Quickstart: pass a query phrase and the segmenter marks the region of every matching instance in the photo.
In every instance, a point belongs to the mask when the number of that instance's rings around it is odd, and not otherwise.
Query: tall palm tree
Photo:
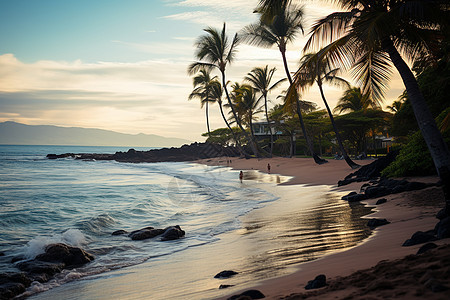
[[[360,80],[363,85],[363,94],[370,90],[375,98],[381,98],[390,76],[391,64],[397,69],[403,81],[418,124],[433,159],[437,172],[442,180],[445,197],[447,202],[446,211],[450,216],[450,152],[440,132],[421,92],[415,77],[405,60],[413,62],[423,56],[433,57],[435,51],[441,49],[441,43],[448,40],[450,27],[449,4],[448,0],[398,0],[394,1],[376,0],[370,1],[358,0],[333,0],[345,10],[331,14],[317,21],[311,31],[311,36],[305,48],[309,49],[314,46],[320,47],[324,43],[335,63],[345,64],[353,67],[355,77]]]
[[[215,100],[211,98],[210,88],[210,84],[212,80],[216,80],[217,76],[211,77],[210,72],[205,69],[201,69],[193,79],[193,83],[194,89],[188,97],[188,101],[195,98],[199,98],[201,105],[201,109],[205,105],[206,115],[206,120],[208,133],[208,137],[210,135],[209,114],[209,103],[215,102]]]
[[[253,139],[256,140],[254,134],[253,126],[253,122],[256,114],[262,112],[260,104],[262,97],[257,98],[256,91],[251,85],[242,84],[244,85],[234,85],[233,92],[232,92],[235,103],[236,109],[239,113],[238,113],[242,118],[243,122],[248,126],[250,132]]]
[[[247,138],[247,139],[254,154],[259,155],[253,140],[248,135],[242,125],[238,120],[227,89],[226,82],[226,76],[225,72],[227,65],[234,60],[236,53],[236,48],[239,42],[238,34],[235,34],[231,42],[226,34],[226,26],[225,22],[221,31],[217,29],[209,27],[203,30],[207,33],[199,37],[196,43],[195,57],[199,60],[188,67],[188,72],[192,74],[203,68],[210,69],[215,68],[219,70],[222,78],[222,86],[225,92],[229,104],[233,114],[237,121],[237,124]]]
[[[223,94],[223,89],[221,83],[216,79],[209,81],[209,88],[208,90],[210,94],[210,99],[218,103],[221,115],[227,127],[230,131],[239,149],[241,148],[239,140],[236,135],[234,131],[231,127],[224,113],[223,106],[222,98]]]
[[[261,15],[259,23],[248,25],[243,30],[243,40],[252,45],[263,47],[268,47],[277,46],[281,54],[285,71],[290,84],[293,82],[289,69],[286,56],[286,48],[288,43],[293,41],[298,34],[303,31],[304,24],[303,15],[303,8],[290,4],[290,1],[283,1],[279,3],[272,1],[277,5],[275,10],[268,1],[261,1],[260,9],[256,11]],[[304,136],[309,149],[316,163],[321,164],[327,161],[319,157],[314,151],[313,145],[307,135],[299,103],[297,103],[297,113],[302,130]]]
[[[356,111],[365,110],[369,108],[376,109],[380,109],[380,105],[372,100],[367,96],[362,94],[361,89],[356,87],[351,87],[344,91],[343,95],[338,101],[337,106],[332,110],[336,113],[341,113],[345,111]]]
[[[275,83],[271,85],[272,78],[277,68],[273,68],[269,70],[267,65],[262,68],[258,67],[251,70],[243,80],[250,82],[253,88],[257,90],[261,95],[264,100],[264,106],[265,110],[266,120],[268,124],[270,136],[270,157],[272,157],[273,151],[273,136],[271,123],[268,114],[268,93],[279,86],[283,82],[287,79],[284,78],[279,80]]]
[[[333,127],[340,150],[347,164],[353,169],[359,168],[360,166],[351,160],[346,151],[343,145],[342,139],[336,125],[334,118],[324,94],[323,87],[323,83],[326,82],[340,86],[350,87],[349,83],[345,80],[337,76],[339,71],[339,68],[333,68],[328,62],[323,53],[319,51],[318,53],[310,53],[303,56],[300,62],[300,66],[298,70],[295,74],[295,79],[286,98],[291,99],[296,97],[296,89],[304,90],[315,83],[318,87],[323,101],[329,115],[331,123]]]

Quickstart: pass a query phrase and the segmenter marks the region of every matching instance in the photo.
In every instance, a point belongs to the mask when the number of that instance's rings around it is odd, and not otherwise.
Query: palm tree
[[[290,73],[286,57],[286,47],[288,43],[293,41],[298,34],[303,31],[303,8],[290,4],[290,1],[261,1],[260,5],[260,9],[256,11],[261,15],[259,23],[246,26],[243,30],[243,40],[252,45],[263,47],[268,47],[277,46],[281,54],[285,71],[290,84],[293,82]],[[327,161],[319,157],[314,151],[313,145],[308,137],[301,112],[300,105],[297,101],[297,113],[302,130],[304,136],[309,149],[316,163],[321,164]],[[275,5],[276,9],[272,9],[271,3]]]
[[[263,68],[258,67],[253,69],[248,73],[244,80],[250,82],[252,85],[252,87],[262,94],[260,95],[264,100],[264,104],[266,119],[269,127],[270,139],[270,157],[272,157],[273,151],[273,137],[272,128],[268,114],[268,93],[277,87],[287,79],[284,78],[279,80],[271,86],[271,81],[275,71],[276,71],[276,67],[269,70],[267,65]]]
[[[199,98],[201,104],[201,108],[206,107],[206,120],[208,133],[208,137],[210,135],[209,114],[208,109],[209,111],[209,103],[215,102],[215,100],[211,98],[210,87],[211,80],[215,80],[217,76],[211,78],[209,70],[201,69],[198,73],[193,79],[194,89],[188,97],[188,101],[194,98]]]
[[[339,100],[336,107],[332,110],[336,113],[341,113],[345,111],[356,111],[365,110],[369,108],[376,109],[380,108],[379,104],[373,101],[367,96],[362,94],[361,89],[356,87],[350,87],[345,91],[343,96]]]
[[[345,149],[339,132],[335,123],[334,118],[324,94],[323,87],[323,83],[326,82],[336,85],[350,87],[347,81],[337,76],[339,69],[331,66],[326,59],[322,52],[310,53],[303,56],[300,62],[300,66],[298,70],[295,74],[295,79],[287,95],[287,99],[291,99],[296,97],[296,89],[304,90],[308,87],[316,83],[319,88],[321,96],[330,118],[331,123],[333,127],[340,150],[347,164],[353,169],[359,168],[360,166],[351,160]]]
[[[225,92],[229,104],[233,114],[237,121],[237,124],[247,138],[254,154],[258,155],[254,141],[249,136],[237,118],[234,108],[231,104],[231,100],[227,89],[225,72],[227,65],[234,60],[236,53],[236,47],[239,42],[238,34],[235,34],[231,42],[226,34],[226,26],[225,22],[221,31],[217,29],[209,27],[203,30],[207,33],[199,37],[195,44],[197,48],[195,54],[196,57],[199,61],[192,64],[188,67],[188,72],[192,74],[203,68],[208,69],[216,68],[220,71],[222,79],[222,86]]]
[[[244,85],[235,84],[233,87],[233,92],[234,104],[238,113],[242,118],[243,123],[247,125],[252,136],[253,140],[256,140],[254,135],[253,126],[253,121],[256,114],[262,112],[260,105],[261,97],[257,98],[256,95],[256,90],[252,86],[244,84]]]
[[[441,43],[448,40],[450,20],[449,15],[449,0],[407,0],[387,1],[381,0],[365,1],[333,0],[346,11],[332,13],[318,21],[311,30],[311,36],[305,48],[310,48],[325,43],[334,62],[353,66],[354,76],[362,82],[363,93],[371,92],[376,100],[381,98],[390,76],[391,63],[395,66],[403,81],[418,124],[432,157],[438,174],[443,183],[443,188],[446,200],[446,212],[450,216],[450,152],[440,132],[419,88],[416,78],[406,62],[405,58],[413,62],[422,56],[433,57],[436,50],[440,49]]]

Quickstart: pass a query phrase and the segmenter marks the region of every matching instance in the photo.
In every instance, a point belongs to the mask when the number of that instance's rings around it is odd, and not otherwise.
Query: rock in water
[[[215,275],[214,278],[228,278],[230,277],[238,274],[239,273],[231,270],[225,270],[223,271],[222,271]]]
[[[142,240],[146,239],[153,238],[164,233],[164,230],[162,229],[156,229],[152,227],[147,227],[142,229],[134,231],[129,234],[129,238],[130,236],[132,240]]]
[[[111,235],[116,236],[116,235],[120,235],[127,234],[128,232],[124,230],[116,230],[118,231],[114,231]]]
[[[185,235],[185,231],[182,230],[179,225],[174,225],[176,226],[171,226],[164,229],[164,233],[162,234],[161,241],[165,241],[178,239],[184,236]]]
[[[60,243],[55,244],[51,244],[46,247],[45,252],[36,256],[35,260],[46,262],[57,263],[64,263],[66,267],[69,267],[82,265],[94,260],[94,256],[88,253],[80,248],[70,246]]]

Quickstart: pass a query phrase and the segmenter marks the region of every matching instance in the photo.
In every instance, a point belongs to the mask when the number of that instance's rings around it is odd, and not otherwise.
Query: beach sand
[[[368,239],[353,248],[328,255],[320,259],[298,265],[298,270],[292,274],[256,283],[253,289],[258,289],[269,299],[425,299],[449,299],[450,291],[432,292],[436,280],[450,288],[450,259],[448,253],[447,239],[434,242],[443,247],[421,255],[408,257],[417,252],[421,245],[402,247],[403,242],[417,231],[425,231],[433,229],[437,222],[435,215],[445,205],[442,190],[436,186],[422,190],[402,193],[385,196],[387,202],[381,205],[375,206],[376,199],[363,201],[367,206],[374,207],[374,212],[364,218],[386,218],[391,224],[378,227]],[[345,191],[359,191],[361,183],[356,183],[338,188],[336,182],[352,172],[344,161],[332,160],[323,165],[317,165],[310,159],[303,158],[233,159],[229,162],[227,158],[219,158],[199,161],[197,162],[210,165],[227,165],[237,170],[259,170],[267,173],[267,164],[271,164],[271,173],[295,176],[286,184],[330,185],[332,190]],[[321,273],[327,277],[328,287],[308,292],[304,288],[307,283]],[[419,178],[406,178],[412,181],[437,182],[439,178],[431,176]],[[360,164],[368,164],[372,160],[356,161]],[[244,181],[245,175],[249,171],[244,171]]]

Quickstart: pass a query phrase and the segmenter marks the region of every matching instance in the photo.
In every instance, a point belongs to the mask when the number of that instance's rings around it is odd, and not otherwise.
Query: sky
[[[202,133],[206,132],[205,111],[201,109],[198,100],[186,100],[193,88],[192,79],[187,73],[187,66],[195,61],[195,42],[207,26],[221,28],[225,21],[228,35],[232,35],[257,19],[253,11],[259,1],[255,0],[52,0],[0,0],[0,122],[12,121],[33,125],[53,125],[71,127],[97,128],[132,134],[142,133],[189,139],[193,141],[203,141]],[[252,68],[267,66],[277,68],[274,80],[282,78],[284,74],[280,53],[277,48],[263,49],[241,44],[235,61],[227,69],[227,79],[239,83]],[[323,1],[304,1],[307,24],[338,9]],[[291,71],[295,71],[307,36],[299,36],[297,40],[288,46],[287,57]],[[398,75],[395,71],[384,106],[388,105],[405,90]],[[217,105],[212,105],[210,117],[212,129],[225,127]],[[326,87],[325,92],[331,108],[335,106],[343,91],[335,87]],[[316,102],[319,107],[324,107],[317,88],[313,86],[301,99]],[[277,103],[277,92],[270,95],[271,103]]]

